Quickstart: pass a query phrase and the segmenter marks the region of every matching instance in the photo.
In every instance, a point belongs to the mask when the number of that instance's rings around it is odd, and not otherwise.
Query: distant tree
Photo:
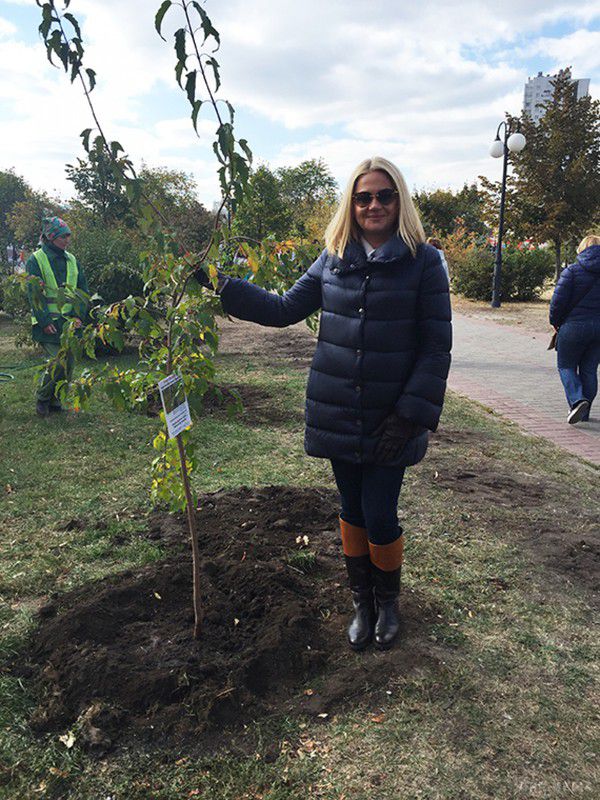
[[[87,157],[83,159],[77,158],[77,165],[67,164],[65,168],[68,180],[72,182],[75,188],[77,198],[81,204],[95,215],[100,223],[105,226],[117,223],[129,226],[133,225],[133,220],[128,199],[122,186],[115,178],[111,161],[102,146],[91,148]]]
[[[279,239],[288,238],[291,230],[291,214],[287,204],[284,199],[280,180],[266,165],[262,165],[253,172],[249,179],[247,191],[237,211],[233,224],[233,229],[236,234],[258,240],[271,236]]]
[[[16,203],[24,201],[31,190],[27,182],[20,176],[15,173],[13,169],[5,171],[0,171],[0,244],[3,254],[7,245],[15,243],[19,238],[16,234],[10,221],[9,217]]]
[[[481,234],[485,233],[487,229],[483,216],[484,208],[484,196],[475,184],[466,184],[457,193],[447,189],[437,189],[429,192],[424,190],[415,192],[414,199],[419,211],[426,231],[428,235],[436,233],[442,236],[448,236],[456,231],[459,226],[472,233]]]
[[[578,99],[569,69],[565,69],[553,80],[554,96],[544,104],[545,114],[536,125],[527,115],[521,119],[521,129],[527,140],[526,148],[515,157],[511,157],[513,172],[507,183],[507,226],[520,238],[534,238],[540,242],[551,241],[554,247],[556,278],[560,275],[564,245],[578,240],[600,216],[600,102],[588,96]],[[500,185],[482,180],[488,195],[488,206],[497,207]],[[516,118],[508,117],[509,122],[516,123]]]
[[[180,238],[192,252],[202,250],[210,238],[215,224],[215,213],[209,210],[198,200],[196,183],[192,176],[182,171],[159,167],[152,168],[145,165],[139,173],[145,195],[161,210]]]
[[[337,198],[337,184],[328,167],[322,159],[310,159],[302,162],[295,167],[284,167],[277,170],[275,174],[280,183],[282,198],[287,207],[291,219],[292,233],[296,234],[303,238],[311,235],[309,228],[309,219],[317,217],[324,207],[332,210]]]
[[[44,192],[38,192],[28,188],[23,200],[16,201],[7,216],[7,224],[15,241],[27,250],[36,249],[41,231],[41,224],[43,216],[59,216],[64,217],[68,216],[65,206],[58,200],[49,196]]]

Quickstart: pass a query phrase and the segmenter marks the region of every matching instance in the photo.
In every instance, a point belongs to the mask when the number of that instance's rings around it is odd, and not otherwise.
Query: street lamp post
[[[521,152],[526,144],[525,138],[520,131],[520,125],[517,121],[517,130],[512,132],[510,123],[503,121],[498,126],[495,140],[490,147],[490,155],[495,158],[503,157],[503,167],[501,191],[498,236],[496,246],[496,255],[493,279],[493,285],[491,306],[497,308],[501,306],[501,281],[502,259],[502,242],[504,223],[504,216],[508,155],[509,151],[516,153]],[[504,139],[500,139],[500,130],[504,126]]]

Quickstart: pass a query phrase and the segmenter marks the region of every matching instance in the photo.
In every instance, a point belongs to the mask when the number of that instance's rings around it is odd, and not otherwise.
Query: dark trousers
[[[57,404],[58,400],[56,397],[56,385],[61,381],[65,380],[69,382],[72,376],[74,361],[73,355],[69,352],[65,364],[57,364],[53,370],[49,366],[43,374],[40,380],[37,391],[37,400],[48,403]],[[42,346],[48,355],[51,361],[55,358],[59,351],[61,345],[52,343],[43,343]]]
[[[391,467],[374,464],[356,464],[336,459],[331,461],[341,500],[341,518],[350,524],[367,529],[369,541],[378,545],[385,545],[394,542],[400,535],[397,513],[397,505],[404,474],[404,467]]]

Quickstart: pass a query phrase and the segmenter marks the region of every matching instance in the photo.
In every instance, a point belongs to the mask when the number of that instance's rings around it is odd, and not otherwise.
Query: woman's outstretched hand
[[[207,274],[202,267],[197,267],[193,275],[196,280],[202,287],[210,289],[215,289],[214,285]],[[216,290],[218,294],[226,285],[229,280],[229,277],[219,270],[217,270],[217,283]]]
[[[374,455],[377,463],[384,463],[392,461],[399,457],[409,439],[413,437],[418,431],[418,426],[413,422],[407,419],[399,417],[395,412],[386,417],[380,426],[375,430],[374,435],[379,437],[379,441],[376,446]]]
[[[197,267],[194,273],[194,278],[199,284],[205,288],[213,288],[213,286],[208,275],[202,267]]]

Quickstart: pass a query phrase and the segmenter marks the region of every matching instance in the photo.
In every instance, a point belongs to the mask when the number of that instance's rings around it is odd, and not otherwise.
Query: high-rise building
[[[545,103],[552,98],[554,89],[552,81],[556,79],[559,75],[545,75],[539,71],[536,77],[529,78],[524,88],[524,93],[523,110],[536,124],[544,115],[545,109],[540,107],[540,104]],[[590,79],[572,79],[572,83],[576,91],[577,100],[589,94],[589,89]]]

